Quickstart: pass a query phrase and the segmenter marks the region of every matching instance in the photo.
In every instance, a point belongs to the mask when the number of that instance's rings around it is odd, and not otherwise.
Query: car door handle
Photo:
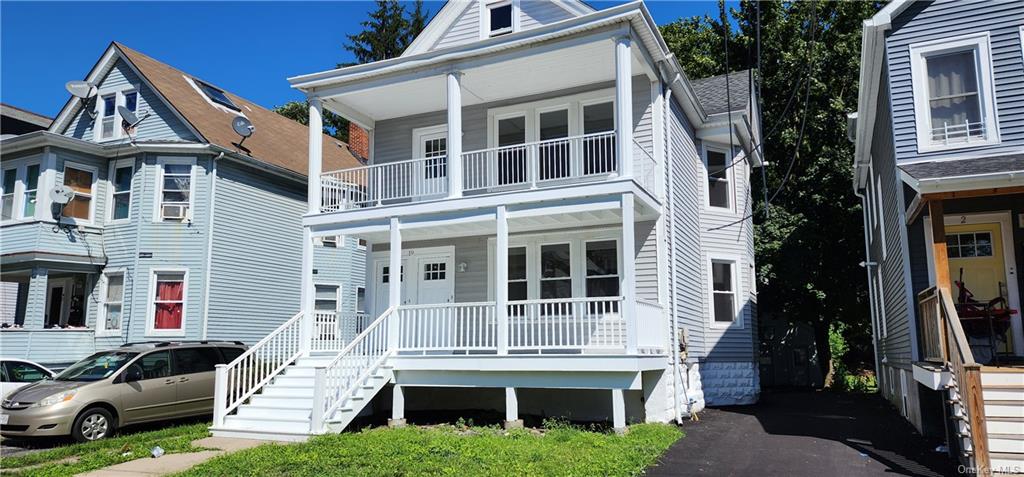
[[[181,377],[178,382],[188,382],[189,380],[189,378],[187,377]]]
[[[176,381],[172,379],[169,379],[165,380],[165,382],[166,385],[174,384],[175,382]]]

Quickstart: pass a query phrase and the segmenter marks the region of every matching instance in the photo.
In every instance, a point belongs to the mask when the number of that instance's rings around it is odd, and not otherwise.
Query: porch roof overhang
[[[1017,154],[912,163],[898,166],[902,180],[916,192],[915,196],[909,205],[906,216],[908,225],[914,221],[930,201],[992,196],[1012,194],[1024,194],[1024,153]]]
[[[495,233],[496,207],[506,205],[510,233],[517,233],[559,229],[621,224],[621,196],[626,193],[635,194],[634,216],[637,221],[656,219],[660,213],[660,204],[649,194],[630,180],[585,184],[556,189],[519,192],[433,201],[398,204],[372,208],[306,216],[303,225],[310,227],[311,236],[356,235],[370,242],[386,242],[389,237],[391,217],[399,217],[403,241],[434,239],[478,235],[491,235]]]
[[[702,124],[707,118],[682,70],[659,34],[655,22],[641,1],[619,6],[532,29],[439,50],[289,78],[292,87],[323,100],[324,107],[349,119],[366,128],[373,128],[375,121],[427,112],[443,110],[446,106],[444,74],[454,71],[463,73],[463,106],[523,97],[534,94],[614,80],[614,53],[612,38],[619,35],[631,35],[634,40],[634,71],[643,72],[653,79],[662,76],[674,91],[674,96],[694,124]]]
[[[62,270],[72,272],[95,272],[107,263],[107,258],[103,256],[89,256],[51,252],[33,251],[0,255],[0,265],[6,273],[33,267],[43,267],[56,270]]]

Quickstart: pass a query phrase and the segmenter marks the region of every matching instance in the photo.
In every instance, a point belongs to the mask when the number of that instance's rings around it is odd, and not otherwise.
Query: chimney
[[[369,139],[367,131],[358,126],[355,123],[349,122],[349,137],[348,144],[351,152],[357,156],[362,160],[368,160],[369,156]]]

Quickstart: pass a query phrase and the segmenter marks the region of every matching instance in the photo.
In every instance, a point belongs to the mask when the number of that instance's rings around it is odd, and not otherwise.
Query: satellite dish
[[[240,115],[233,118],[232,125],[233,130],[243,138],[237,145],[240,147],[244,140],[253,134],[255,128],[249,119]]]
[[[55,203],[62,205],[69,203],[74,198],[74,191],[70,188],[64,185],[57,185],[50,191],[50,199]]]
[[[139,120],[135,113],[126,107],[122,105],[123,106],[117,106],[117,111],[124,122],[125,122],[130,126],[125,129],[129,129],[133,127],[138,124]]]
[[[70,94],[82,99],[89,99],[94,97],[97,93],[97,87],[93,84],[89,82],[80,80],[74,80],[66,83],[66,88]]]

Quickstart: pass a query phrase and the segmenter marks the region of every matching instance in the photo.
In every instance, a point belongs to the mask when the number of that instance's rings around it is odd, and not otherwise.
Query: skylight
[[[211,101],[217,103],[235,110],[240,110],[240,108],[231,101],[226,95],[224,91],[197,79],[195,82]]]

